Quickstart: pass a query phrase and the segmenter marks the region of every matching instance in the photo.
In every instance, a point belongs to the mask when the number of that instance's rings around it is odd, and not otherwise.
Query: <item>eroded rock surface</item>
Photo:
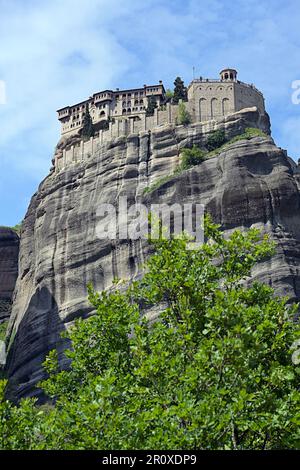
[[[11,303],[17,277],[18,273],[19,236],[12,230],[5,227],[0,227],[0,323],[8,320],[11,312]]]
[[[58,335],[77,317],[88,315],[91,309],[87,301],[87,283],[92,282],[97,290],[110,288],[114,278],[131,279],[138,275],[149,249],[144,241],[98,240],[97,227],[100,220],[97,210],[101,203],[117,204],[120,196],[128,196],[128,205],[137,201],[148,202],[181,203],[196,202],[204,204],[215,220],[221,224],[224,231],[255,226],[268,233],[277,243],[277,253],[271,260],[257,267],[253,276],[273,286],[278,294],[288,295],[292,299],[300,299],[300,241],[300,196],[296,164],[267,136],[238,141],[217,155],[167,181],[156,190],[146,195],[144,189],[162,176],[172,174],[179,162],[179,148],[194,145],[203,145],[209,131],[218,128],[225,128],[228,138],[240,134],[247,127],[259,127],[269,132],[268,116],[261,117],[254,109],[237,113],[220,122],[203,125],[195,124],[185,127],[164,127],[151,132],[117,139],[99,148],[93,158],[73,165],[57,174],[53,173],[42,182],[37,193],[33,196],[23,225],[19,274],[10,327],[10,346],[7,364],[7,370],[10,380],[10,396],[15,399],[37,393],[34,386],[42,377],[42,363],[47,352],[55,346],[63,347]]]

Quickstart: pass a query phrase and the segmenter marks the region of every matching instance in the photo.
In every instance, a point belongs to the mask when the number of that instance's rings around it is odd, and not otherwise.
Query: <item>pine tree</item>
[[[150,96],[148,99],[148,105],[146,111],[146,115],[148,116],[152,116],[154,113],[155,108],[157,108],[157,105],[156,100],[154,96]]]
[[[86,109],[84,118],[83,123],[83,127],[81,133],[81,134],[84,138],[88,139],[94,136],[94,127],[91,116],[89,112],[89,108],[87,103],[86,105]]]
[[[174,90],[173,103],[176,104],[180,101],[179,100],[187,101],[187,89],[184,84],[184,81],[179,77],[178,76],[175,80],[174,85]]]

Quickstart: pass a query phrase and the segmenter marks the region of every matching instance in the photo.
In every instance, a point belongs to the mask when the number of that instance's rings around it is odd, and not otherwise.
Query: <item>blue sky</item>
[[[300,79],[300,33],[300,1],[251,0],[136,0],[0,0],[0,80],[6,84],[6,104],[0,104],[0,225],[14,225],[23,218],[31,197],[49,170],[54,148],[59,138],[59,124],[56,117],[56,109],[79,101],[104,88],[134,87],[162,79],[167,87],[172,87],[174,78],[180,74],[188,84],[192,77],[193,65],[198,76],[216,78],[223,67],[231,66],[238,69],[240,80],[255,84],[265,95],[267,109],[271,118],[273,135],[278,145],[288,150],[289,155],[297,160],[300,152],[300,106],[292,103],[292,82]]]

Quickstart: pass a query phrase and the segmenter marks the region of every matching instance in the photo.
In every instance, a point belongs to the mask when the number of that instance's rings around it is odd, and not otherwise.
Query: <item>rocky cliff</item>
[[[14,231],[6,227],[0,227],[0,335],[0,366],[1,370],[5,361],[5,345],[3,339],[4,339],[6,327],[11,313],[12,303],[12,299],[18,273],[19,236]]]
[[[17,277],[18,273],[19,236],[12,230],[5,227],[0,227],[0,323],[1,323],[9,319],[11,308],[11,303]]]
[[[61,350],[60,332],[69,326],[76,317],[88,315],[91,311],[86,299],[87,293],[86,285],[91,281],[98,290],[110,288],[114,278],[131,279],[138,274],[149,249],[145,241],[103,240],[97,239],[98,207],[102,202],[116,204],[120,196],[127,195],[128,204],[136,201],[174,203],[198,202],[203,204],[225,231],[256,226],[268,233],[277,242],[277,252],[273,259],[259,266],[252,275],[275,287],[278,294],[286,294],[292,299],[300,299],[300,244],[300,218],[299,214],[300,200],[297,167],[282,149],[277,147],[270,136],[239,140],[197,166],[176,175],[145,196],[144,190],[159,178],[173,173],[179,161],[180,148],[194,145],[203,145],[210,130],[225,129],[228,138],[242,133],[246,127],[258,127],[269,133],[268,117],[259,115],[256,109],[248,109],[208,125],[194,124],[189,126],[163,127],[153,131],[116,139],[99,147],[94,156],[86,161],[75,164],[58,173],[52,172],[41,184],[37,193],[33,196],[23,225],[19,274],[10,326],[9,348],[6,368],[10,382],[9,395],[14,398],[37,393],[34,386],[42,377],[42,363],[48,350],[56,346]]]

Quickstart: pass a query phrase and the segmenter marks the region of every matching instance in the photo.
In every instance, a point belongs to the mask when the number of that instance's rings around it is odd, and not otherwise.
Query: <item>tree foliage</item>
[[[157,104],[156,100],[154,96],[150,96],[148,99],[148,104],[146,110],[146,114],[147,116],[151,116],[153,115],[156,108],[157,108]]]
[[[179,125],[186,125],[190,124],[191,120],[191,118],[190,114],[187,110],[185,104],[186,103],[180,102],[178,106],[178,115],[176,120],[176,124]]]
[[[180,100],[187,101],[187,89],[184,84],[184,81],[179,77],[177,77],[174,82],[174,91],[173,98],[172,100],[174,104],[178,104]]]
[[[95,133],[94,126],[89,110],[88,104],[86,104],[86,108],[84,117],[83,121],[83,125],[82,129],[81,134],[84,138],[89,139],[94,136],[94,131]]]
[[[79,319],[68,333],[73,348],[65,353],[72,362],[70,370],[60,370],[56,351],[52,351],[44,363],[49,376],[41,385],[48,395],[55,400],[55,405],[45,408],[37,407],[32,400],[23,400],[18,408],[4,399],[4,381],[0,390],[0,448],[5,449],[261,449],[299,448],[300,440],[299,425],[300,421],[299,366],[292,364],[292,343],[300,337],[299,324],[292,321],[297,307],[287,306],[286,300],[275,297],[271,288],[256,282],[245,284],[255,263],[272,255],[273,247],[266,237],[262,238],[257,230],[252,229],[245,233],[236,231],[226,240],[217,226],[207,219],[205,225],[206,243],[192,250],[188,239],[157,240],[155,254],[149,259],[143,279],[135,283],[125,292],[118,291],[98,293],[89,287],[89,299],[96,311],[95,315],[84,321]],[[160,306],[161,313],[154,323],[141,315],[141,305]]]
[[[221,147],[225,142],[226,144],[226,139],[225,132],[222,130],[218,130],[213,132],[208,137],[206,146],[208,150],[208,151],[212,151],[216,149]]]
[[[170,100],[174,97],[174,91],[170,90],[172,89],[167,89],[166,92],[166,97],[169,101]]]
[[[183,170],[191,168],[193,166],[197,165],[203,161],[205,157],[205,152],[195,145],[190,149],[191,148],[183,148],[181,151],[181,161],[180,168]]]

